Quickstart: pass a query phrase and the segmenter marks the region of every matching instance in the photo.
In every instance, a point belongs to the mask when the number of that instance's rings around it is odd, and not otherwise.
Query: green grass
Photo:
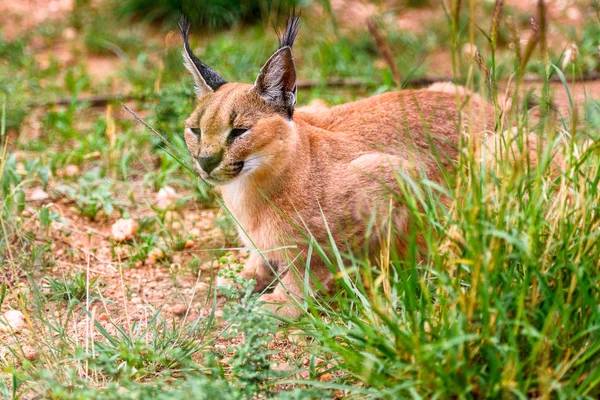
[[[3,333],[0,342],[0,397],[9,398],[91,399],[96,398],[244,398],[317,399],[341,396],[348,398],[597,398],[600,394],[600,182],[600,103],[591,100],[561,115],[552,111],[550,93],[542,90],[533,105],[515,95],[511,113],[496,117],[504,122],[498,133],[519,145],[530,132],[550,144],[539,149],[537,167],[513,166],[505,151],[487,155],[484,163],[466,146],[456,175],[437,185],[423,177],[399,176],[394,193],[411,212],[410,251],[401,255],[390,248],[380,269],[340,243],[312,243],[315,257],[325,248],[333,256],[324,261],[339,274],[337,293],[309,300],[307,315],[295,323],[280,323],[265,313],[249,290],[253,283],[241,281],[224,292],[235,300],[225,308],[223,324],[214,318],[214,292],[201,300],[203,311],[196,319],[188,318],[197,303],[176,290],[168,295],[192,306],[177,318],[159,305],[142,304],[143,318],[129,316],[138,286],[112,282],[125,296],[122,304],[113,304],[107,293],[113,288],[95,273],[101,254],[93,231],[83,231],[87,225],[98,231],[122,215],[137,217],[138,236],[122,244],[105,239],[113,265],[123,277],[133,273],[157,247],[166,253],[151,271],[164,271],[170,283],[198,276],[210,287],[217,276],[201,267],[208,262],[231,271],[239,268],[235,223],[225,211],[215,212],[211,227],[198,237],[174,226],[184,224],[190,213],[216,209],[215,194],[192,175],[160,140],[134,122],[115,102],[97,109],[76,99],[108,90],[108,82],[95,82],[82,56],[64,70],[54,62],[43,68],[29,54],[36,34],[53,42],[69,24],[80,32],[73,46],[77,53],[109,55],[115,51],[127,60],[112,77],[138,98],[134,107],[180,152],[186,155],[180,127],[193,108],[193,86],[180,65],[179,47],[165,49],[160,38],[138,36],[155,28],[142,22],[121,28],[120,21],[82,1],[70,19],[23,34],[11,43],[0,38],[1,80],[0,204],[0,310],[18,309],[26,313],[29,333]],[[456,79],[494,101],[497,86],[513,74],[534,73],[543,81],[560,61],[561,54],[550,48],[547,59],[536,50],[521,71],[506,25],[501,22],[494,40],[490,29],[493,6],[484,5],[472,19],[466,6],[420,33],[400,31],[382,21],[403,78],[427,75],[426,57],[439,48],[457,53]],[[320,97],[333,105],[394,88],[387,71],[376,66],[377,46],[363,32],[340,29],[327,16],[306,18],[295,51],[300,79],[320,82],[339,77],[366,81],[361,89],[318,87],[298,93],[301,105]],[[195,38],[202,59],[231,81],[251,82],[277,43],[274,35],[263,26],[233,25],[229,30]],[[597,70],[597,21],[587,21],[579,38],[566,27],[556,27],[579,45],[579,58],[564,70],[565,82],[553,90],[568,91],[570,79]],[[67,106],[36,108],[39,136],[30,137],[32,126],[23,122],[33,111],[29,104],[58,98],[69,99]],[[166,185],[175,188],[179,198],[165,208],[158,207],[153,196]],[[482,67],[461,55],[462,47],[472,39],[482,54]],[[565,156],[565,166],[557,175],[550,172],[551,150]],[[45,189],[52,198],[43,203],[27,199],[33,188]],[[528,29],[527,17],[507,9],[522,33]],[[82,229],[89,252],[83,253],[73,238]],[[38,357],[26,359],[26,346],[34,346]],[[288,368],[275,368],[273,357],[286,361]],[[80,168],[72,177],[64,173],[69,165]],[[67,217],[76,220],[75,227],[62,224]],[[191,239],[197,243],[191,252],[185,248]],[[486,86],[486,69],[493,76]]]

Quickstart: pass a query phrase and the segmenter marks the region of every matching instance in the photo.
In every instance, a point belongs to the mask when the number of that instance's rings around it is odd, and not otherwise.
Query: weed
[[[66,276],[63,278],[53,278],[49,276],[45,277],[46,284],[44,288],[44,291],[51,300],[66,300],[70,302],[74,300],[82,301],[88,297],[88,294],[96,290],[94,287],[98,281],[98,276],[89,280],[85,271],[80,271],[73,275]]]
[[[121,202],[113,198],[111,191],[112,187],[112,183],[110,179],[101,177],[101,169],[94,169],[84,174],[78,181],[76,186],[64,184],[57,187],[57,191],[75,200],[77,209],[84,215],[92,220],[96,219],[97,216],[102,210],[106,216],[110,216],[116,207],[124,207]]]

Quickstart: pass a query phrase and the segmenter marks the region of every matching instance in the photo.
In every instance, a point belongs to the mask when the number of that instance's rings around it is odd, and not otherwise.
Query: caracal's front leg
[[[253,279],[257,282],[254,288],[254,292],[259,292],[264,290],[273,280],[274,274],[272,268],[276,270],[277,268],[277,262],[273,261],[266,262],[264,258],[260,255],[258,251],[253,251],[247,260],[239,274],[240,276],[249,280]],[[228,286],[232,284],[231,280],[227,278],[219,277],[217,279],[217,286]]]
[[[313,260],[311,263],[311,272],[309,275],[310,288],[305,287],[306,279],[304,269],[298,269],[293,266],[286,270],[276,282],[276,286],[272,293],[263,294],[258,301],[263,301],[270,310],[279,316],[290,319],[297,319],[304,312],[305,294],[313,294],[313,288],[316,286],[325,290],[330,290],[333,279],[333,275],[329,269],[320,261]]]

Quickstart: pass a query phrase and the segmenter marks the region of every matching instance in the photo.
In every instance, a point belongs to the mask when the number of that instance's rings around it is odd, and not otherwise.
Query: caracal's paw
[[[288,296],[277,293],[268,293],[259,297],[258,301],[264,303],[263,306],[264,307],[276,315],[286,319],[294,320],[299,318],[304,312],[301,306],[295,302]]]

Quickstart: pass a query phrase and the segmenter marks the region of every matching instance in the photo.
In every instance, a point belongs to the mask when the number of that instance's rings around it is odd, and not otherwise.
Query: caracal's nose
[[[221,163],[222,159],[222,152],[220,153],[207,156],[201,156],[197,158],[197,160],[202,170],[209,174]]]

